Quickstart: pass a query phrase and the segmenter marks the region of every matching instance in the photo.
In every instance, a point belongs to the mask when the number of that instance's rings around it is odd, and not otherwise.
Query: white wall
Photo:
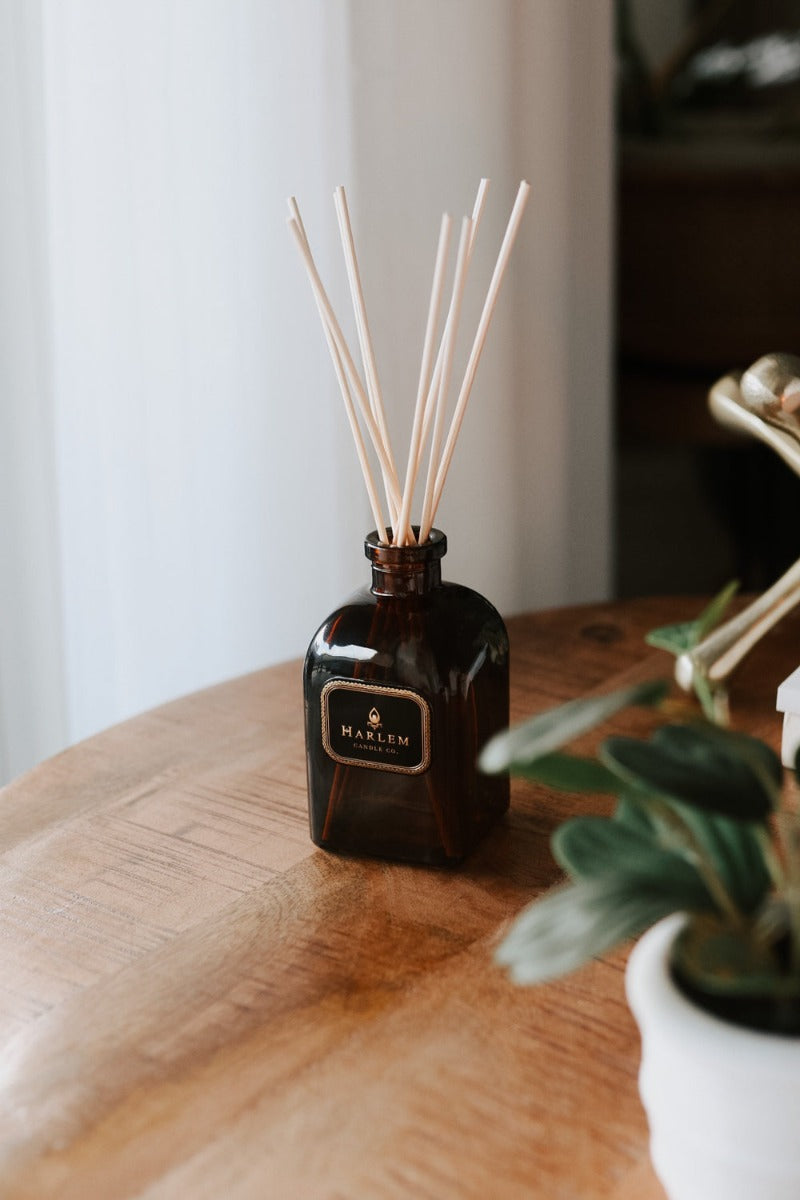
[[[22,307],[0,283],[0,345],[15,349],[0,362],[0,498],[3,514],[0,723],[6,775],[76,738],[172,696],[301,652],[316,624],[367,573],[360,542],[371,521],[313,303],[285,229],[285,197],[297,193],[321,270],[352,330],[330,193],[340,181],[348,187],[373,329],[396,442],[405,450],[440,213],[469,211],[481,173],[494,179],[476,256],[464,329],[473,328],[518,181],[529,177],[533,192],[438,520],[449,536],[448,575],[485,591],[505,612],[604,595],[609,581],[609,300],[611,116],[611,8],[609,0],[322,0],[0,0],[8,40],[0,54],[26,70],[8,89],[0,154],[19,169],[21,193],[0,170],[0,278],[30,281]]]
[[[310,581],[318,570],[340,591],[350,584],[339,546],[320,537],[322,521],[365,525],[356,483],[336,462],[347,454],[334,385],[285,228],[285,196],[294,188],[309,199],[309,218],[316,217],[347,152],[346,120],[334,101],[323,106],[298,86],[296,62],[322,83],[339,69],[326,47],[324,6],[315,3],[162,5],[84,0],[46,8],[46,54],[56,429],[69,725],[76,737],[174,694],[297,652],[318,617]]]
[[[43,234],[47,220],[44,169],[44,122],[41,15],[38,4],[0,3],[0,782],[64,744],[68,737],[63,661],[62,596],[60,589],[50,346],[48,246]]]
[[[385,376],[394,386],[396,431],[408,428],[407,415],[397,413],[413,392],[424,317],[423,291],[432,265],[439,203],[458,216],[470,210],[478,174],[494,179],[481,232],[463,328],[473,330],[519,179],[531,181],[532,195],[515,251],[510,278],[498,308],[437,522],[449,535],[449,575],[484,591],[505,612],[606,596],[610,587],[610,303],[612,196],[612,33],[610,4],[529,0],[506,3],[410,0],[400,5],[362,0],[351,8],[355,164],[358,178],[357,209],[372,251],[364,269]],[[470,339],[461,342],[462,364]]]

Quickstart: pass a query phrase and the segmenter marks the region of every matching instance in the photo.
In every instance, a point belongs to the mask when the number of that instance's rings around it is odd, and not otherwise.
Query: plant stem
[[[776,891],[783,892],[787,884],[787,873],[776,850],[770,831],[764,825],[758,825],[755,829],[755,836],[758,841],[766,867]],[[776,818],[779,827],[781,818]]]
[[[676,810],[653,797],[649,797],[654,815],[668,833],[663,843],[669,849],[678,847],[697,870],[722,915],[737,929],[743,929],[746,923],[745,917],[736,904],[718,873],[704,846],[687,821]]]
[[[785,857],[785,867],[783,891],[789,916],[790,930],[790,971],[792,975],[800,975],[800,819],[795,813],[781,812],[776,817],[776,825]]]

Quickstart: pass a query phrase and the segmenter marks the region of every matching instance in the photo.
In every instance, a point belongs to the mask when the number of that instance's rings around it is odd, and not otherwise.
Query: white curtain
[[[373,333],[395,442],[405,453],[440,213],[469,211],[482,173],[494,179],[474,263],[463,329],[473,328],[518,181],[529,178],[533,192],[437,522],[449,534],[448,576],[484,591],[504,612],[606,595],[609,578],[609,316],[611,156],[611,0],[85,0],[0,0],[0,777],[9,777],[69,742],[175,695],[301,653],[316,625],[367,573],[361,539],[372,523],[314,305],[285,228],[285,197],[297,193],[320,269],[352,331],[331,193],[339,182],[348,188]]]

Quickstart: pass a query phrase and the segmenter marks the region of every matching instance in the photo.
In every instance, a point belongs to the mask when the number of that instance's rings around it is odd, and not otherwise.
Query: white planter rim
[[[732,1023],[705,1011],[683,994],[673,980],[669,968],[669,948],[687,919],[685,914],[675,914],[661,920],[641,937],[631,952],[626,973],[626,994],[632,1011],[640,1025],[645,1018],[658,1026],[667,1027],[680,1022],[682,1053],[702,1055],[708,1061],[719,1055],[720,1063],[730,1065],[731,1038],[736,1037],[736,1061],[743,1071],[755,1068],[760,1076],[771,1073],[785,1074],[787,1057],[796,1055],[800,1060],[800,1036],[758,1031]]]

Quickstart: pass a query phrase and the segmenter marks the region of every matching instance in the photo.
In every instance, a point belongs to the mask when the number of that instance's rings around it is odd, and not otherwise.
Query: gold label
[[[423,697],[408,689],[337,679],[326,683],[321,695],[323,748],[330,757],[340,763],[407,774],[421,774],[430,766],[430,707]]]

